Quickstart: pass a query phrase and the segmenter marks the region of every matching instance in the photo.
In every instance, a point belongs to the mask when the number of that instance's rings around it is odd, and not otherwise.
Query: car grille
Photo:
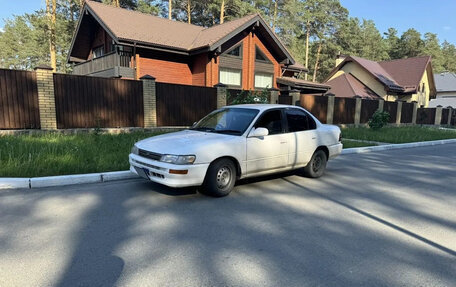
[[[139,149],[139,156],[154,160],[158,161],[160,160],[162,155],[157,153],[150,152],[145,150]]]

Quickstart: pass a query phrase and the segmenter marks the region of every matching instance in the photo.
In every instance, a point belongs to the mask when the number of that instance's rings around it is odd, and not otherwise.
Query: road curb
[[[17,189],[31,189],[47,187],[64,186],[69,185],[91,183],[97,183],[115,181],[128,179],[139,178],[139,177],[128,170],[126,171],[122,171],[84,174],[57,176],[26,178],[0,178],[0,190]],[[380,151],[429,146],[456,143],[456,139],[449,139],[447,140],[442,140],[422,142],[399,144],[394,144],[378,146],[374,146],[355,148],[343,149],[341,155],[352,154],[356,154]]]
[[[354,148],[343,149],[341,154],[343,155],[350,154],[355,154],[372,152],[379,151],[391,150],[408,148],[421,147],[439,145],[445,144],[456,143],[456,139],[449,139],[445,140],[430,141],[422,142],[409,143],[399,144],[392,144],[377,146],[370,146],[366,147]]]
[[[33,189],[47,187],[64,186],[69,185],[91,183],[97,183],[106,182],[129,179],[138,178],[138,176],[128,170],[126,171],[106,172],[100,173],[82,174],[58,176],[39,177],[27,178],[0,178],[0,190],[15,189]]]

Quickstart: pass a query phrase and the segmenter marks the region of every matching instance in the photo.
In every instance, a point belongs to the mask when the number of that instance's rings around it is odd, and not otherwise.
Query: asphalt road
[[[240,183],[229,197],[217,199],[205,197],[191,189],[175,190],[140,180],[36,190],[0,192],[0,286],[370,286],[456,286],[456,144],[343,156],[329,163],[328,170],[323,178],[314,181],[292,173]]]

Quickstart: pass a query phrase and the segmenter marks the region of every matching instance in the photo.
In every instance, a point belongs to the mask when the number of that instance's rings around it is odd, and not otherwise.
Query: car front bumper
[[[203,183],[209,164],[178,165],[152,160],[133,154],[129,154],[130,171],[142,177],[161,184],[171,187],[180,187],[199,186]],[[170,173],[170,170],[175,170],[180,171],[187,170],[187,174],[176,174]]]

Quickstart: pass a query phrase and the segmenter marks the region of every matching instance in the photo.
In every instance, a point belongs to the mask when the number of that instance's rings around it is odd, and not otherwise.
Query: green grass
[[[371,146],[375,146],[375,144],[362,142],[358,142],[345,140],[342,140],[344,150],[346,148],[353,148],[362,147]]]
[[[373,141],[389,143],[402,143],[437,140],[448,139],[452,139],[456,138],[456,131],[440,130],[436,128],[422,127],[417,126],[413,127],[409,127],[384,127],[381,129],[376,131],[366,127],[358,127],[342,128],[342,134],[343,138]]]
[[[108,134],[78,134],[74,135],[54,134],[32,135],[0,136],[0,177],[32,177],[58,175],[112,171],[126,170],[129,168],[128,155],[134,143],[142,139],[159,134],[150,132],[134,132],[114,135]]]

